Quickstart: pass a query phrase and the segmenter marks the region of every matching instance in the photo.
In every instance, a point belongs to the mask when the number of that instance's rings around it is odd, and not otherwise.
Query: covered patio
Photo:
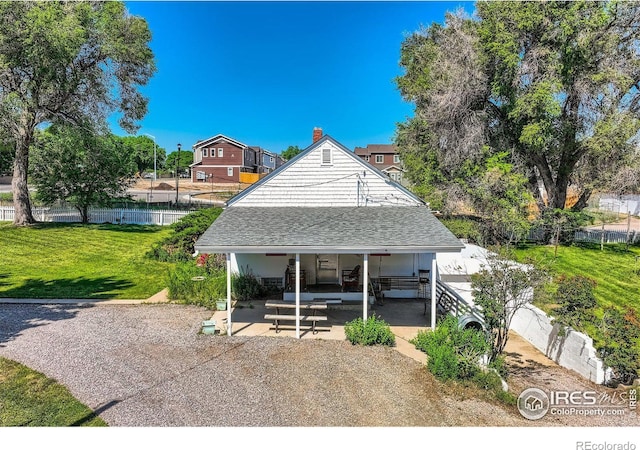
[[[194,246],[200,253],[224,253],[227,257],[227,307],[225,325],[228,335],[236,334],[250,326],[237,323],[263,323],[266,315],[262,310],[261,320],[238,322],[238,314],[260,314],[256,312],[244,313],[245,308],[232,308],[231,287],[231,274],[249,271],[262,280],[284,278],[285,267],[292,275],[289,297],[285,291],[284,300],[289,300],[295,307],[289,316],[294,319],[293,336],[299,339],[305,335],[307,328],[300,303],[311,301],[322,301],[328,304],[350,302],[350,309],[332,308],[327,310],[326,323],[318,324],[318,337],[322,337],[322,328],[332,320],[329,333],[343,326],[348,312],[367,320],[375,303],[372,299],[373,289],[371,273],[372,268],[376,277],[417,277],[419,273],[428,275],[429,292],[424,296],[432,299],[436,298],[436,252],[458,252],[463,246],[431,213],[427,207],[381,207],[270,207],[236,207],[226,209]],[[351,269],[360,265],[360,277],[356,286],[360,291],[354,292],[352,285],[348,293],[341,289],[339,298],[336,292],[309,292],[305,284],[341,284],[340,273],[346,268]],[[424,300],[415,300],[413,313],[407,306],[410,302],[395,302],[406,312],[404,323],[435,327],[436,304],[432,301],[425,317]],[[326,273],[321,273],[322,266],[317,265],[318,256],[334,254],[336,262]],[[343,299],[342,293],[355,297]],[[353,310],[354,301],[358,308]],[[345,339],[342,330],[340,338]]]

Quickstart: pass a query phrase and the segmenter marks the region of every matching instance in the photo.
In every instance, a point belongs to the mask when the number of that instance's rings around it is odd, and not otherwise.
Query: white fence
[[[89,222],[98,224],[102,223],[125,224],[152,225],[171,225],[186,215],[191,211],[163,210],[121,209],[105,209],[89,208]],[[71,208],[43,208],[40,207],[31,209],[36,220],[43,222],[81,222],[81,216],[78,210]],[[0,208],[0,221],[13,221],[15,213],[13,206],[4,206]]]
[[[611,194],[604,194],[600,197],[598,205],[599,209],[617,213],[636,215],[640,215],[640,195],[622,195],[618,196]]]

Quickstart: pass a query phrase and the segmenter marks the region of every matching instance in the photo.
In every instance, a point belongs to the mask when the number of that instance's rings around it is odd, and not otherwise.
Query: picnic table
[[[287,313],[288,311],[296,309],[296,304],[291,302],[279,301],[269,301],[265,303],[265,308],[270,309],[275,309],[275,314],[265,314],[264,318],[267,320],[273,320],[276,333],[279,333],[280,321],[295,321],[297,318],[296,314]],[[318,315],[316,312],[327,309],[327,302],[312,301],[314,302],[308,302],[300,303],[300,309],[301,313],[299,317],[300,321],[311,322],[312,333],[317,335],[316,326],[317,321],[325,321],[329,318],[325,315]]]

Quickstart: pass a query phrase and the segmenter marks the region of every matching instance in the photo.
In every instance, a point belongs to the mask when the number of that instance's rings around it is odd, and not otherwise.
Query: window
[[[321,164],[324,165],[331,165],[332,163],[332,155],[331,148],[323,148],[322,151],[322,159]]]
[[[218,157],[223,157],[223,148],[218,148]]]
[[[272,157],[269,158],[270,163],[273,163],[274,162],[274,158]]]
[[[400,172],[398,173],[397,174],[397,181],[400,182],[402,178],[402,173]]]
[[[209,149],[206,148],[202,149],[202,155],[203,157],[207,157],[208,155],[208,150]]]
[[[366,161],[369,162],[370,160],[370,156],[366,156]]]
[[[395,156],[394,154],[393,161],[395,163],[400,163],[400,156],[396,154]]]
[[[228,167],[227,170],[227,175],[230,177],[234,176],[233,175],[233,169],[232,167]]]
[[[197,171],[196,174],[196,179],[202,181],[204,181],[206,179],[206,175],[205,172],[201,171]]]
[[[391,179],[395,181],[396,179],[396,174],[394,173],[390,173],[389,175]]]
[[[378,164],[382,164],[384,161],[384,155],[376,155],[375,158],[375,162]]]

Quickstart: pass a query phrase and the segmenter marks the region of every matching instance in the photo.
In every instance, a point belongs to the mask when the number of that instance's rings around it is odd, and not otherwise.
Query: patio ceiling
[[[293,207],[229,207],[223,212],[195,244],[195,249],[202,253],[410,253],[459,252],[463,247],[462,243],[424,206],[381,207],[311,207],[307,208]]]

